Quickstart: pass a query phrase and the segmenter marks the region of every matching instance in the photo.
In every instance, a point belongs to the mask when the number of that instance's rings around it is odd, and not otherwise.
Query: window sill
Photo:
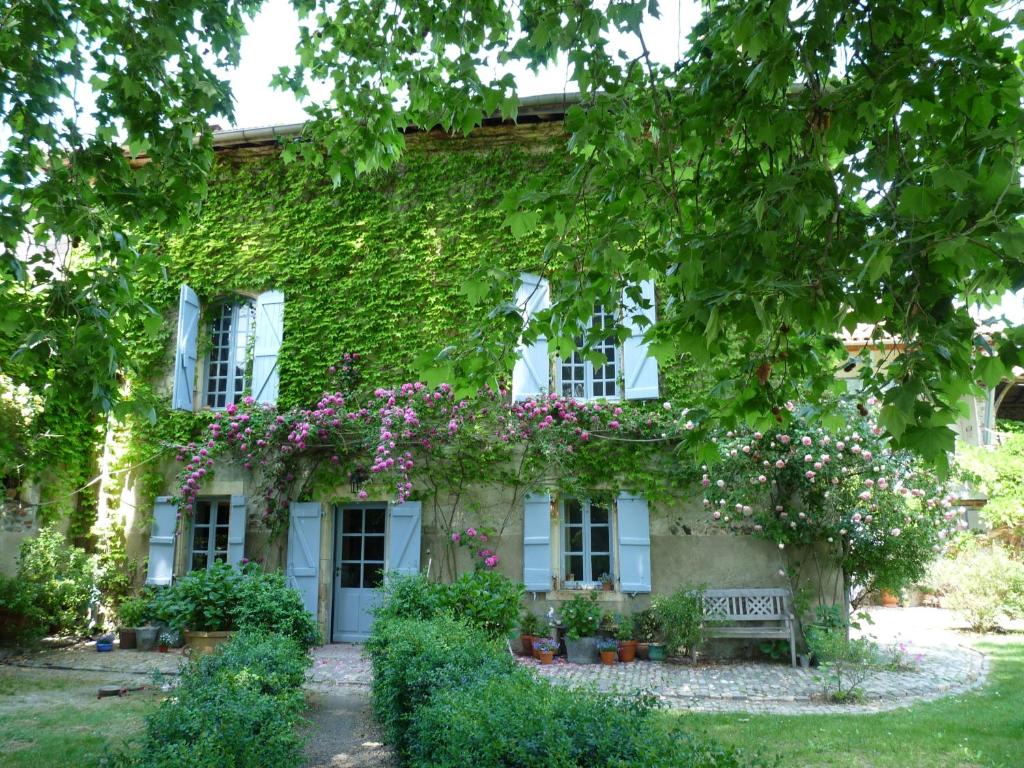
[[[546,593],[546,599],[550,600],[567,601],[578,595],[585,594],[592,592],[597,595],[598,602],[619,602],[628,595],[617,590],[606,591],[601,589],[590,589],[568,588],[563,587],[559,589],[551,590]]]

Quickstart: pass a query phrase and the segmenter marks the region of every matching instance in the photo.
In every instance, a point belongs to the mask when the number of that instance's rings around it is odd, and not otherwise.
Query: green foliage
[[[882,670],[885,664],[877,645],[868,638],[850,638],[844,628],[815,632],[808,636],[808,647],[818,660],[820,670],[817,677],[828,700],[838,703],[863,700],[863,692],[860,686],[868,679]]]
[[[56,527],[51,525],[41,529],[37,536],[22,541],[18,563],[18,579],[39,588],[36,597],[38,608],[47,619],[49,632],[68,635],[83,634],[88,630],[88,610],[95,593],[94,561],[80,548],[69,545],[64,536]]]
[[[159,267],[158,254],[131,236],[131,228],[143,221],[173,228],[188,216],[202,199],[212,155],[211,116],[232,117],[232,99],[222,68],[237,64],[245,16],[259,6],[258,0],[195,0],[159,4],[56,1],[44,4],[21,2],[6,4],[0,25],[3,76],[0,86],[5,141],[0,154],[0,200],[4,201],[0,225],[0,304],[5,310],[0,329],[0,354],[7,374],[44,396],[47,417],[61,409],[50,405],[76,403],[91,414],[108,411],[119,398],[121,364],[130,363],[121,334],[129,315],[146,315],[150,311],[132,290],[131,278]],[[144,152],[150,162],[133,170],[132,159]],[[65,434],[52,420],[48,427],[55,436]]]
[[[383,584],[379,589],[379,600],[373,611],[376,621],[392,619],[419,619],[428,620],[436,617],[443,612],[442,601],[445,588],[444,585],[431,581],[422,573],[410,574],[392,573],[388,575]]]
[[[636,639],[636,623],[634,617],[628,613],[617,617],[615,634],[616,638],[622,641],[628,641]]]
[[[504,679],[516,669],[516,664],[507,651],[481,631],[451,617],[441,617],[429,620],[407,619],[376,619],[365,649],[372,659],[373,673],[373,704],[375,715],[382,728],[385,739],[404,754],[410,746],[408,732],[417,712],[432,696],[442,689],[461,686],[493,677]]]
[[[515,626],[520,604],[524,591],[522,584],[514,582],[494,571],[476,570],[461,576],[446,587],[442,605],[454,615],[472,626],[481,628],[490,638],[501,639],[508,637]]]
[[[146,718],[145,734],[137,742],[120,751],[112,763],[121,768],[170,768],[186,765],[202,768],[274,768],[301,765],[301,741],[296,733],[296,726],[305,704],[301,688],[310,659],[301,646],[292,639],[272,634],[242,632],[213,653],[194,660],[185,667],[173,696],[165,700],[155,712]]]
[[[1018,432],[1005,434],[999,446],[974,446],[966,444],[958,447],[956,456],[957,464],[988,498],[980,512],[981,517],[1001,535],[1018,542],[1024,541],[1024,483],[1020,482],[1024,474],[1024,434]]]
[[[130,597],[120,602],[117,608],[117,619],[119,627],[130,628],[144,626],[144,623],[150,618],[151,608],[151,600],[141,597]]]
[[[998,628],[1001,619],[1024,616],[1024,564],[999,545],[985,546],[972,544],[963,548],[956,555],[937,561],[933,566],[926,581],[928,586],[944,596],[944,605],[960,613],[974,632],[988,632]]]
[[[519,622],[519,627],[521,635],[538,636],[547,629],[546,623],[542,621],[540,617],[528,609],[524,609],[522,616]]]
[[[160,620],[179,630],[214,631],[246,630],[256,632],[275,633],[292,639],[304,650],[320,642],[319,630],[314,619],[305,608],[297,591],[286,585],[282,574],[262,571],[258,566],[250,563],[239,569],[223,563],[215,563],[209,568],[190,572],[169,587],[159,591],[153,599],[151,613]]]
[[[96,558],[96,585],[100,592],[101,598],[117,611],[120,603],[129,596],[134,585],[138,562],[127,556],[124,524],[115,524],[108,530],[100,541]]]
[[[0,644],[19,645],[29,643],[46,635],[50,621],[40,602],[41,588],[34,583],[26,581],[16,576],[10,577],[0,574]]]
[[[663,632],[666,649],[669,654],[679,654],[684,653],[695,654],[697,645],[703,640],[705,617],[704,612],[703,593],[700,588],[681,587],[670,595],[655,595],[652,600],[652,606]]]
[[[656,276],[662,296],[652,336],[663,360],[689,356],[716,381],[707,409],[726,422],[772,423],[789,399],[816,401],[835,386],[832,369],[847,356],[835,334],[858,323],[874,324],[873,338],[893,334],[907,341],[881,364],[865,360],[864,381],[886,406],[883,426],[899,444],[944,465],[960,400],[980,379],[992,386],[1020,360],[1021,328],[997,331],[979,347],[969,296],[992,301],[1014,286],[1023,247],[1018,50],[1020,19],[983,3],[935,5],[927,0],[879,0],[869,3],[707,2],[679,57],[650,55],[641,25],[661,23],[658,5],[583,2],[555,9],[543,2],[514,8],[483,2],[441,9],[405,1],[389,5],[360,0],[338,9],[326,0],[305,0],[299,62],[277,74],[276,83],[304,96],[325,84],[305,133],[329,147],[322,160],[327,174],[339,180],[393,166],[404,158],[408,125],[468,134],[488,114],[516,117],[520,103],[512,74],[476,65],[492,56],[511,66],[540,66],[564,56],[571,65],[566,87],[581,92],[579,103],[566,105],[565,150],[571,165],[555,184],[529,180],[507,189],[501,208],[510,233],[542,241],[556,301],[524,334],[529,341],[542,333],[559,345],[571,343],[596,302],[617,307],[623,285]],[[517,323],[491,324],[470,343],[443,355],[452,380],[480,382],[502,369],[521,331]],[[480,302],[501,314],[513,273],[485,265]],[[613,36],[626,39],[621,47],[596,44]],[[294,145],[288,156],[310,156],[304,145]]]
[[[571,639],[577,639],[595,636],[602,621],[602,613],[599,606],[596,593],[588,590],[586,598],[583,594],[576,594],[559,608],[559,615],[567,637]]]
[[[637,640],[644,642],[653,642],[658,637],[661,630],[660,622],[656,612],[651,608],[648,608],[638,611],[635,615]]]
[[[397,747],[405,765],[417,768],[460,768],[464,766],[499,765],[544,768],[549,766],[609,768],[639,768],[649,766],[681,768],[738,768],[768,764],[687,734],[681,727],[656,724],[651,716],[657,700],[645,694],[622,697],[553,685],[518,667],[505,650],[480,632],[446,616],[435,620],[393,619],[375,622],[368,648],[374,666],[374,710],[384,729],[385,739]]]

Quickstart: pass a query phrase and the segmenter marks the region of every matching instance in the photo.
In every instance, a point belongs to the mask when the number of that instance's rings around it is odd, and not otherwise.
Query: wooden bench
[[[792,666],[796,667],[796,643],[794,618],[791,607],[791,595],[789,590],[781,588],[739,588],[735,589],[710,589],[703,592],[706,620],[711,623],[705,628],[705,637],[730,638],[775,639],[789,640]]]

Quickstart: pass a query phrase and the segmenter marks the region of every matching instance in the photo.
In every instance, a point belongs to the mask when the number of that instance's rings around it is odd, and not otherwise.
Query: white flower
[[[672,406],[670,402],[667,401],[663,403],[663,408],[666,410],[671,410]]]

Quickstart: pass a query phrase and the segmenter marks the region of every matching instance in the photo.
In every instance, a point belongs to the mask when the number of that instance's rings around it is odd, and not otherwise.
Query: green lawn
[[[161,694],[151,691],[136,691],[126,697],[97,699],[96,694],[98,686],[112,682],[109,675],[51,670],[33,670],[0,666],[0,763],[6,768],[46,768],[50,766],[89,766],[102,754],[108,743],[117,743],[139,731],[143,716],[155,706]],[[137,685],[149,681],[139,678]]]
[[[734,714],[681,714],[687,722],[723,742],[751,751],[779,755],[782,766],[853,768],[1021,768],[1024,764],[1024,638],[1018,637],[1011,642],[983,642],[978,645],[991,659],[989,678],[984,687],[975,692],[884,713],[866,715],[848,714],[795,716]]]

